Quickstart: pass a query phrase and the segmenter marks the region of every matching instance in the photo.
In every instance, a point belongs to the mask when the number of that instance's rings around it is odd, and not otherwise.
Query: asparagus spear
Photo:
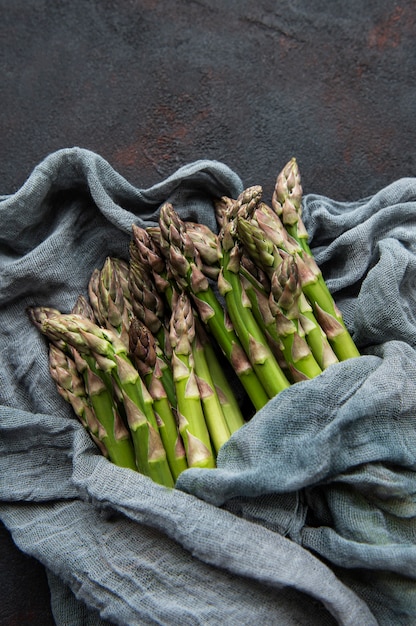
[[[147,475],[157,482],[166,486],[173,486],[173,479],[167,462],[166,455],[158,430],[157,423],[152,406],[152,399],[138,373],[128,357],[126,348],[123,342],[110,330],[101,328],[89,320],[74,314],[63,314],[46,319],[42,326],[45,333],[49,333],[53,337],[64,340],[71,345],[83,355],[95,359],[102,370],[111,375],[115,383],[119,388],[122,395],[128,423],[136,452],[138,470]],[[94,377],[90,375],[90,383],[96,385],[93,389],[99,399],[107,388],[99,376]]]
[[[115,464],[119,466],[137,470],[136,458],[129,432],[126,428],[111,394],[102,378],[90,368],[84,358],[77,358],[80,355],[75,351],[77,362],[77,367],[80,371],[84,366],[83,373],[85,381],[86,390],[95,414],[100,425],[98,432],[98,437],[108,451],[108,457]]]
[[[297,274],[297,267],[291,255],[285,255],[281,264],[271,278],[270,309],[276,320],[277,330],[282,346],[282,352],[289,366],[292,376],[295,381],[312,378],[320,374],[322,370],[315,359],[305,338],[302,326],[299,322],[300,315],[299,306],[299,297],[301,292]]]
[[[30,319],[43,334],[50,340],[50,372],[58,387],[58,391],[73,407],[77,415],[81,418],[101,450],[106,450],[110,460],[119,466],[137,469],[131,441],[128,433],[114,403],[112,394],[97,373],[92,370],[87,360],[77,350],[65,334],[59,334],[48,330],[47,323],[52,319],[59,320],[62,314],[56,309],[45,307],[31,307],[28,311]],[[87,409],[86,396],[92,405]],[[78,299],[78,306],[82,306],[82,299]],[[84,387],[85,396],[81,395]]]
[[[163,299],[155,288],[152,274],[149,267],[145,266],[139,255],[139,249],[133,240],[130,246],[130,260],[129,283],[130,290],[132,297],[133,310],[136,317],[140,319],[154,334],[158,332],[160,328],[164,323],[165,307]]]
[[[306,256],[303,258],[297,255],[296,259],[298,270],[303,292],[312,306],[315,316],[317,320],[328,339],[335,354],[340,361],[360,356],[360,353],[345,324],[342,315],[324,281],[321,272],[311,257]]]
[[[337,306],[313,257],[308,241],[308,234],[302,219],[302,190],[299,170],[296,159],[292,158],[278,175],[273,195],[272,205],[276,212],[280,214],[287,231],[297,240],[302,249],[302,253],[296,256],[303,291],[313,307],[316,318],[327,336],[335,354],[339,360],[361,356],[349,332],[346,327],[341,313]]]
[[[327,288],[323,286],[322,276],[313,258],[303,253],[297,253],[292,251],[292,256],[296,261],[301,288],[308,301],[300,296],[300,304],[303,322],[308,341],[320,366],[324,368],[337,361],[354,356],[358,356],[358,351],[343,323],[341,314]],[[273,241],[260,226],[259,219],[246,219],[240,216],[238,220],[237,231],[246,251],[253,261],[261,267],[271,279],[274,273],[281,264],[285,249],[278,246],[277,239]],[[313,312],[309,308],[307,301],[311,304]],[[328,339],[330,346],[326,345]]]
[[[215,405],[219,418],[223,413],[226,423],[222,425],[223,432],[222,436],[218,425],[213,441],[216,452],[229,437],[231,433],[239,428],[245,423],[234,394],[224,374],[223,369],[219,363],[213,347],[200,321],[195,318],[196,334],[194,358],[199,384],[205,379],[204,387],[205,391],[202,397],[205,415],[215,412],[208,407]],[[222,255],[218,237],[206,225],[193,222],[185,222],[183,226],[193,243],[202,263],[201,271],[208,277],[217,278],[219,271],[219,262]],[[153,250],[156,249],[155,239],[160,242],[160,229],[148,229],[152,234]],[[168,299],[171,300],[172,290],[168,293]]]
[[[164,260],[151,237],[146,230],[133,224],[133,239],[130,245],[130,267],[129,284],[132,297],[134,315],[143,322],[157,339],[166,356],[170,355],[169,340],[169,334],[166,324],[167,313],[166,306],[171,294],[171,287],[167,278],[167,272]]]
[[[228,312],[235,330],[261,382],[270,399],[289,386],[289,382],[275,358],[260,327],[257,323],[251,309],[251,304],[243,289],[240,277],[240,266],[241,248],[237,235],[237,215],[249,215],[259,201],[262,192],[260,187],[256,186],[246,190],[237,199],[235,205],[224,220],[220,236],[223,254],[222,266],[218,282],[220,293],[224,296]]]
[[[252,284],[255,290],[264,294],[265,295],[270,293],[270,281],[266,273],[259,266],[255,265],[249,255],[245,253],[244,247],[243,248],[240,261],[240,273],[248,282]]]
[[[212,338],[208,336],[205,328],[197,317],[195,320],[195,327],[197,336],[197,340],[204,352],[204,356],[217,395],[229,430],[231,434],[236,431],[244,425],[245,421],[236,397],[225,372],[224,366],[220,362],[213,344]]]
[[[165,256],[169,271],[179,288],[190,292],[201,320],[208,325],[209,329],[239,378],[254,406],[258,410],[268,402],[269,398],[252,367],[231,324],[221,304],[217,298],[207,278],[203,273],[198,265],[198,255],[185,227],[170,203],[165,203],[160,209],[160,224],[161,246],[162,251]]]
[[[200,339],[201,335],[195,331],[195,337],[192,346],[192,354],[194,365],[194,369],[200,394],[203,411],[208,430],[215,453],[217,453],[225,442],[229,439],[231,435],[213,379],[202,341]]]
[[[310,254],[308,243],[308,233],[306,229],[301,216],[302,208],[302,193],[303,193],[298,165],[296,159],[292,158],[285,166],[277,176],[272,198],[272,206],[277,215],[281,216],[284,225],[287,231],[301,246],[303,250]]]
[[[117,273],[119,282],[124,296],[127,302],[131,302],[131,295],[129,287],[129,263],[121,259],[116,257],[112,257],[112,261],[114,269]]]
[[[57,309],[53,307],[39,306],[27,307],[27,313],[30,320],[39,331],[44,334],[43,325],[46,320],[52,317],[61,315],[61,312]],[[49,341],[59,348],[65,353],[67,349],[67,345],[66,341],[56,337],[48,337]]]
[[[122,275],[119,271],[120,264],[111,257],[107,257],[101,270],[95,269],[91,276],[88,287],[89,299],[96,318],[99,324],[104,327],[113,330],[120,338],[127,347],[128,344],[128,330],[132,313],[131,303],[125,294],[125,286],[123,290]]]
[[[221,247],[217,236],[206,224],[191,222],[185,222],[185,228],[197,251],[201,262],[201,269],[205,275],[209,278],[216,280],[219,274],[222,255]]]
[[[153,282],[159,294],[165,294],[166,298],[170,301],[172,286],[167,275],[167,269],[164,256],[162,253],[160,243],[160,228],[156,226],[144,229],[133,224],[133,238],[137,251],[137,257],[145,271],[147,271],[149,276],[153,277]]]
[[[73,360],[58,347],[51,343],[49,344],[49,369],[52,378],[55,382],[58,392],[64,400],[70,404],[75,414],[105,457],[109,458],[109,453],[103,439],[107,436],[106,431],[96,416],[87,393],[83,379],[77,369]],[[132,455],[132,469],[136,469],[134,454]],[[114,455],[112,461],[114,462]]]
[[[184,443],[189,467],[201,467],[210,468],[215,467],[215,459],[211,444],[210,437],[205,420],[200,393],[195,374],[193,354],[193,344],[195,337],[195,327],[191,304],[189,299],[185,292],[178,293],[174,292],[172,300],[172,313],[170,323],[170,338],[172,349],[172,362],[173,372],[176,388],[179,429]]]
[[[216,218],[217,223],[220,231],[225,225],[228,220],[228,216],[233,210],[235,206],[235,200],[227,196],[222,196],[214,199],[214,207]]]
[[[169,399],[166,387],[171,385],[171,378],[164,376],[166,369],[164,360],[160,357],[160,350],[150,330],[141,322],[137,318],[133,318],[130,329],[130,351],[133,356],[134,362],[148,389],[153,399],[153,407],[157,421],[160,435],[166,452],[169,465],[175,482],[181,472],[186,469],[187,465],[184,446],[178,428],[175,414],[176,398],[175,395],[172,404]],[[170,392],[175,393],[173,388]]]

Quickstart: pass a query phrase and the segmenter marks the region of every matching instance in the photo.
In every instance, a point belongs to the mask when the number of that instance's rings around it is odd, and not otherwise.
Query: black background
[[[155,0],[0,0],[0,129],[1,133],[0,194],[11,194],[21,186],[39,161],[56,149],[78,146],[95,151],[138,188],[151,186],[190,161],[206,158],[223,161],[239,174],[245,185],[262,184],[266,200],[270,197],[276,174],[292,156],[296,156],[301,170],[304,193],[319,193],[338,200],[354,200],[371,195],[394,180],[416,174],[415,108],[416,100],[416,5],[413,1],[369,0],[281,0],[179,1]],[[40,564],[18,551],[5,528],[0,526],[0,626],[35,624],[52,625],[46,576]]]

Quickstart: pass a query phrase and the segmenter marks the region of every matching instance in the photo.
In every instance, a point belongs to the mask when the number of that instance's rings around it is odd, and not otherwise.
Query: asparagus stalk
[[[282,352],[289,366],[292,376],[295,381],[312,378],[320,374],[322,370],[315,359],[309,346],[305,339],[302,327],[299,323],[299,304],[300,288],[297,273],[297,267],[291,255],[285,255],[281,265],[274,273],[271,280],[270,309],[276,320],[277,330],[282,346]]]
[[[195,248],[182,222],[170,203],[165,203],[160,209],[160,223],[161,245],[162,251],[165,256],[170,274],[180,289],[187,290],[191,293],[200,318],[208,327],[224,354],[231,364],[256,409],[260,409],[268,402],[269,398],[252,367],[230,322],[227,315],[215,294],[206,277],[197,264],[198,256],[195,252]]]
[[[170,362],[170,346],[169,349],[169,357],[163,352],[156,338],[151,331],[145,324],[136,318],[132,318],[129,333],[129,343],[130,355],[140,373],[143,361],[147,363],[151,354],[155,354],[155,368],[167,394],[170,403],[172,407],[176,407],[176,398],[173,377]]]
[[[97,361],[100,368],[111,376],[121,392],[129,426],[136,454],[137,465],[139,470],[157,482],[166,486],[173,486],[173,479],[167,462],[166,455],[157,427],[157,422],[152,407],[152,399],[138,373],[128,357],[126,348],[123,342],[110,330],[101,328],[89,320],[74,314],[63,314],[46,319],[43,324],[44,332],[67,342],[84,355],[88,355]],[[101,395],[107,388],[100,377],[95,378],[90,376],[90,382],[96,385],[98,389],[96,396],[101,400]]]
[[[284,225],[288,233],[299,243],[303,250],[310,254],[310,250],[308,244],[308,233],[306,229],[301,216],[302,208],[302,193],[303,193],[298,165],[296,159],[292,158],[277,176],[272,198],[272,206],[277,215],[281,216]]]
[[[176,396],[171,404],[166,387],[167,383],[170,389],[172,378],[164,376],[166,372],[165,361],[159,356],[160,349],[157,345],[156,341],[149,329],[135,317],[130,326],[130,350],[133,356],[134,362],[153,399],[153,407],[162,441],[167,455],[168,463],[175,481],[181,472],[186,469],[187,465],[184,446],[178,428],[174,408],[176,404]],[[175,394],[174,387],[171,391]]]
[[[149,272],[149,276],[153,276],[153,281],[159,294],[164,294],[169,301],[171,297],[172,286],[169,280],[165,259],[161,249],[160,228],[157,226],[143,229],[133,224],[133,232],[134,242],[137,247],[137,254],[143,267]]]
[[[107,257],[101,270],[95,269],[91,276],[88,287],[88,292],[91,305],[98,323],[103,327],[107,328],[114,331],[127,346],[128,344],[128,330],[132,313],[131,303],[125,294],[125,286],[123,290],[122,275],[119,271],[120,264],[111,257]]]
[[[203,411],[209,434],[216,455],[224,443],[229,439],[231,435],[215,385],[212,377],[203,344],[199,337],[199,333],[195,333],[195,337],[192,347],[192,354],[196,379],[200,394]]]
[[[360,353],[345,324],[341,312],[337,306],[323,279],[321,272],[311,257],[305,257],[297,256],[296,261],[302,288],[304,293],[311,305],[316,318],[323,331],[327,337],[335,354],[340,361],[360,356]]]
[[[108,458],[110,456],[106,446],[103,440],[107,433],[97,418],[93,409],[84,384],[82,377],[78,371],[73,360],[58,347],[51,343],[49,345],[49,370],[52,378],[55,382],[58,392],[65,401],[70,404],[75,414],[83,426],[87,431],[103,455]],[[133,464],[132,469],[136,469],[134,455],[132,459]]]
[[[220,264],[222,256],[221,247],[217,236],[206,224],[191,222],[185,222],[185,228],[199,255],[201,263],[201,269],[206,276],[214,280],[217,280],[220,270]]]
[[[137,469],[130,437],[119,414],[113,401],[112,394],[103,381],[91,368],[87,360],[81,356],[65,334],[59,334],[48,330],[47,323],[52,319],[59,320],[62,314],[56,309],[45,307],[31,307],[28,311],[30,319],[43,334],[50,340],[50,372],[58,387],[58,391],[72,406],[87,428],[102,451],[106,450],[110,460],[119,466]],[[89,411],[87,407],[86,396],[92,404]],[[85,388],[85,401],[82,395],[83,384]],[[78,376],[83,376],[83,383]]]
[[[102,378],[89,367],[84,359],[81,360],[85,363],[84,375],[86,388],[92,406],[95,414],[100,425],[97,435],[107,450],[109,459],[115,464],[119,466],[137,470],[136,458],[129,432],[126,428],[123,420],[118,412],[112,396]]]
[[[327,367],[332,363],[353,356],[358,356],[358,351],[343,322],[342,317],[329,291],[320,279],[321,273],[312,257],[292,251],[292,255],[296,262],[301,288],[308,301],[301,297],[302,320],[308,341],[321,368]],[[285,250],[281,248],[265,233],[257,219],[247,219],[239,216],[237,227],[239,237],[247,253],[255,264],[259,265],[271,279],[274,273],[281,265]],[[313,312],[308,308],[307,301],[312,305]],[[328,339],[330,346],[326,345]]]
[[[315,358],[322,370],[339,361],[337,356],[331,346],[327,337],[317,319],[309,302],[302,291],[300,291],[298,302],[299,316],[299,322],[306,336],[307,341]]]
[[[224,370],[224,365],[221,364],[215,350],[212,339],[207,333],[202,323],[196,317],[195,322],[196,333],[198,341],[204,351],[204,355],[210,374],[217,395],[229,430],[231,434],[236,431],[244,425],[245,421],[236,397]]]
[[[182,291],[179,295],[175,292],[172,299],[172,313],[170,323],[170,338],[172,349],[172,360],[173,374],[176,386],[177,406],[179,428],[184,444],[189,467],[201,467],[210,468],[215,467],[215,459],[211,444],[210,437],[205,420],[200,393],[195,374],[193,354],[193,344],[195,337],[195,327],[191,304],[187,295]]]
[[[211,342],[208,339],[204,327],[196,317],[195,321],[196,333],[194,360],[199,387],[203,387],[202,400],[205,416],[217,413],[220,420],[224,414],[225,423],[216,426],[216,433],[212,436],[214,447],[217,451],[230,436],[230,432],[234,432],[244,424],[244,419],[232,390],[219,363]],[[206,225],[193,222],[187,222],[183,224],[186,231],[194,245],[202,265],[201,270],[208,277],[217,278],[219,273],[219,264],[222,254],[218,238]],[[151,229],[154,238],[160,241],[160,230]],[[168,293],[170,301],[173,292]]]
[[[297,255],[297,262],[303,291],[310,302],[314,311],[316,318],[327,336],[334,352],[339,360],[361,356],[349,332],[346,327],[341,313],[337,306],[313,257],[308,241],[308,234],[302,219],[302,190],[299,170],[296,159],[292,158],[279,174],[277,178],[273,195],[272,205],[276,212],[282,216],[283,223],[293,238],[297,240],[303,251]]]
[[[240,276],[243,289],[250,301],[253,314],[256,320],[263,332],[270,348],[280,367],[284,372],[287,378],[290,379],[290,374],[288,371],[287,364],[282,352],[276,326],[275,319],[270,309],[269,296],[271,289],[270,280],[268,276],[259,266],[255,265],[250,257],[246,254],[243,248],[240,264]]]
[[[112,366],[103,355],[96,354],[94,358],[85,353],[83,357],[87,362],[91,370],[104,382],[110,395],[109,402],[114,396],[115,410],[124,416],[130,424],[130,428],[134,430],[137,420],[143,419],[136,407],[143,405],[143,410],[149,422],[149,433],[153,440],[153,445],[155,452],[149,461],[150,471],[144,460],[146,452],[143,442],[134,439],[137,461],[139,469],[143,473],[151,475],[157,481],[170,487],[170,479],[164,462],[159,460],[158,455],[159,442],[157,434],[159,424],[152,407],[152,401],[143,382],[136,371],[131,369],[127,358],[121,362],[120,372],[116,377]],[[92,309],[81,295],[77,301],[72,311],[94,322]],[[113,267],[123,274],[124,290],[128,287],[128,268],[121,262],[117,267],[115,259]],[[122,375],[125,379],[125,384],[122,388],[119,380]],[[119,337],[126,349],[126,341],[124,336]],[[101,369],[96,367],[97,358],[101,363]],[[135,382],[137,382],[142,391],[136,390]],[[130,328],[128,334],[128,347],[130,347]],[[170,370],[165,367],[166,373],[170,374]],[[126,396],[127,389],[131,397]],[[71,350],[76,354],[75,349]]]
[[[270,281],[266,273],[262,269],[262,268],[254,264],[252,260],[243,248],[240,261],[240,273],[253,287],[258,292],[260,292],[267,296],[270,292]]]
[[[245,351],[249,358],[257,375],[269,397],[272,398],[281,391],[289,386],[289,382],[275,358],[260,327],[257,323],[251,309],[251,304],[244,291],[240,277],[240,265],[241,249],[237,235],[237,216],[250,213],[257,204],[261,195],[261,189],[257,186],[248,189],[240,195],[236,202],[236,207],[230,211],[223,223],[223,227],[220,233],[223,255],[222,265],[218,283],[220,293],[224,296],[228,312],[233,325]]]
[[[171,286],[168,280],[164,258],[160,256],[160,252],[155,243],[146,230],[133,224],[133,239],[130,245],[130,266],[129,285],[132,297],[134,315],[143,322],[157,339],[166,356],[170,355],[169,340],[169,334],[166,324],[166,303],[171,297]]]
[[[137,259],[137,247],[132,240],[130,248],[130,262],[129,285],[132,296],[132,303],[134,315],[145,324],[154,335],[157,335],[164,324],[165,307],[163,300],[160,295],[155,289],[151,274],[148,271]]]

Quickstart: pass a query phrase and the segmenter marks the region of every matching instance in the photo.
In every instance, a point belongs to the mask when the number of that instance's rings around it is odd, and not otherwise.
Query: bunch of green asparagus
[[[158,483],[172,488],[181,472],[190,467],[215,468],[218,451],[231,435],[272,398],[292,384],[318,376],[324,369],[341,360],[360,356],[309,248],[307,232],[302,220],[302,189],[297,161],[293,157],[278,175],[270,205],[263,202],[261,186],[248,187],[238,198],[212,198],[218,225],[217,233],[201,223],[182,220],[170,202],[161,205],[158,226],[145,229],[133,224],[128,261],[108,256],[102,268],[93,271],[85,295],[80,295],[70,313],[63,313],[51,307],[35,306],[27,310],[32,321],[48,339],[50,372],[61,396],[68,402],[100,450],[112,463],[144,473]],[[241,410],[247,398],[252,412]]]

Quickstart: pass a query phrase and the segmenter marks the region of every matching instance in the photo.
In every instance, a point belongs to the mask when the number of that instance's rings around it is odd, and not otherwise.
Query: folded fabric
[[[136,189],[97,154],[75,147],[55,152],[38,165],[18,193],[0,198],[0,503],[0,517],[21,549],[43,563],[48,573],[56,624],[153,624],[180,625],[210,624],[407,625],[416,623],[416,393],[415,389],[416,343],[416,179],[402,179],[369,198],[344,204],[316,195],[305,195],[302,208],[313,251],[362,356],[332,366],[314,380],[297,383],[275,397],[221,448],[216,470],[189,469],[180,476],[175,489],[166,489],[134,471],[115,467],[102,456],[57,392],[48,372],[47,343],[27,318],[26,307],[45,304],[69,312],[79,294],[85,295],[90,274],[109,255],[127,259],[132,224],[155,225],[160,204],[168,199],[183,218],[201,221],[215,229],[212,195],[237,196],[244,188],[241,178],[222,162],[202,160],[185,166],[150,189]]]

